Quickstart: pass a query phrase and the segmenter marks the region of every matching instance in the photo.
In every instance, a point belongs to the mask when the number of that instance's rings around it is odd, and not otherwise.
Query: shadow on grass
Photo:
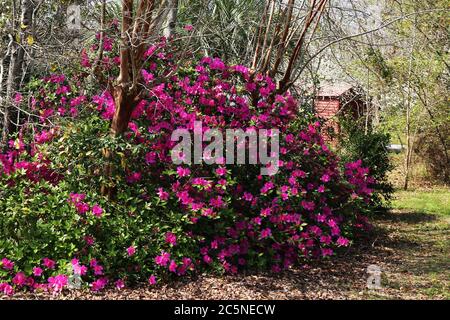
[[[442,223],[437,215],[415,211],[394,210],[376,217],[376,221],[393,225],[399,222],[411,225],[411,228],[406,229],[402,228],[397,230],[397,232],[388,231],[385,227],[377,227],[374,231],[378,236],[382,245],[392,250],[395,256],[400,258],[397,264],[393,258],[391,264],[401,265],[401,269],[417,276],[428,274],[440,274],[448,270],[449,262],[446,252],[445,244],[439,248],[439,244],[443,241],[447,242],[448,232],[447,228],[437,227]],[[427,223],[433,223],[428,227],[424,226]]]
[[[375,217],[374,219],[389,222],[401,222],[409,224],[416,224],[435,221],[438,219],[436,215],[428,213],[415,211],[397,210],[393,211],[395,212],[390,212],[384,213]]]

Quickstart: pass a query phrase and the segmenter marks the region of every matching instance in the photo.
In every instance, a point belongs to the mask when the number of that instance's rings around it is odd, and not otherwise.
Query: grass
[[[434,214],[446,216],[450,216],[450,189],[433,189],[431,190],[427,190],[397,191],[391,206],[395,209],[404,210],[408,210],[417,213]]]
[[[394,297],[410,299],[422,298],[429,299],[450,299],[450,202],[450,189],[436,188],[423,190],[397,191],[392,204],[393,208],[389,214],[378,218],[377,224],[388,236],[384,245],[390,249],[391,256],[386,266],[387,283],[385,283],[385,292],[379,292],[378,296],[372,297],[381,299]]]

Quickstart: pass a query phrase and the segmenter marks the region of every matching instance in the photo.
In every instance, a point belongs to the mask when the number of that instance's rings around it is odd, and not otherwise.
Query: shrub
[[[344,163],[361,160],[363,166],[370,168],[370,174],[375,180],[373,186],[373,192],[371,200],[375,208],[381,209],[386,207],[392,196],[393,191],[393,186],[388,180],[388,172],[393,169],[390,159],[389,152],[386,147],[390,142],[390,138],[389,134],[382,132],[375,132],[372,127],[366,131],[356,122],[352,119],[342,116],[339,120],[341,131],[339,135],[338,153]]]
[[[165,43],[161,43],[147,50],[143,74],[147,81],[148,90],[134,111],[128,130],[123,137],[110,137],[109,123],[114,111],[112,97],[104,87],[97,95],[79,95],[85,76],[75,77],[77,84],[63,76],[54,75],[44,80],[33,100],[36,112],[48,129],[33,132],[33,126],[24,127],[17,139],[10,142],[10,149],[0,156],[0,194],[0,225],[5,234],[0,247],[0,257],[4,257],[0,279],[3,283],[0,287],[6,294],[26,286],[34,290],[61,291],[69,282],[68,266],[96,291],[111,282],[120,288],[124,284],[147,279],[152,284],[161,279],[186,275],[199,270],[233,273],[243,269],[270,269],[276,273],[301,261],[332,256],[337,248],[349,245],[352,239],[369,228],[365,216],[370,208],[374,181],[360,160],[348,162],[341,171],[339,159],[329,150],[320,134],[320,124],[303,121],[295,100],[289,94],[278,95],[272,79],[260,74],[253,74],[244,66],[227,66],[221,60],[208,57],[199,60],[175,61],[172,55],[164,52]],[[176,165],[171,161],[170,152],[175,143],[171,139],[172,130],[179,128],[193,128],[194,120],[202,120],[206,128],[279,129],[281,134],[279,169],[276,175],[261,176],[261,160],[255,165],[227,165],[220,159],[214,164]],[[117,196],[114,200],[103,197],[99,191],[104,182],[117,190]],[[85,53],[82,60],[85,67],[91,66]],[[105,149],[114,155],[111,159],[104,156]],[[112,175],[107,174],[104,166],[110,166]],[[114,73],[114,68],[107,64],[107,71]],[[239,147],[249,149],[247,143]]]

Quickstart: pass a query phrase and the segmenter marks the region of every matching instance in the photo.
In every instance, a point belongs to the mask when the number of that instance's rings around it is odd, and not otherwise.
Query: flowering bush
[[[301,261],[331,256],[337,248],[348,246],[355,235],[368,227],[365,214],[369,208],[373,180],[360,161],[346,164],[344,173],[339,170],[339,160],[327,147],[321,135],[318,122],[308,123],[291,94],[277,94],[274,82],[267,76],[253,73],[243,65],[227,66],[220,59],[209,58],[176,60],[163,41],[146,50],[144,67],[141,72],[146,85],[145,93],[134,110],[126,133],[121,138],[109,135],[109,124],[115,109],[114,100],[107,88],[98,87],[80,90],[90,80],[86,77],[88,69],[95,64],[88,50],[83,51],[81,64],[87,71],[70,79],[61,75],[53,75],[37,83],[31,104],[45,129],[34,133],[31,126],[26,126],[0,157],[0,227],[3,235],[0,244],[0,291],[9,295],[19,289],[62,291],[77,275],[96,292],[113,283],[118,289],[144,279],[152,285],[170,277],[187,275],[198,270],[233,273],[243,269],[269,269],[277,273]],[[172,130],[183,128],[193,130],[195,120],[201,120],[206,127],[225,129],[279,129],[281,134],[279,169],[276,175],[260,176],[261,164],[230,165],[220,158],[214,164],[174,165],[169,154],[175,144],[171,139]],[[111,79],[115,76],[117,60],[112,42],[106,40],[104,71]],[[103,184],[115,187],[117,195],[116,199],[107,199],[98,192]],[[104,157],[104,150],[113,150],[114,158]],[[111,175],[105,173],[104,166],[112,166]]]

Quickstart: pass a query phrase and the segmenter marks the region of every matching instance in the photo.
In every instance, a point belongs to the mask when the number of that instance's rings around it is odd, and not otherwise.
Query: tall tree
[[[6,97],[4,101],[3,116],[3,126],[1,142],[4,146],[8,138],[9,134],[15,130],[17,123],[14,124],[16,112],[11,100],[15,92],[19,89],[21,80],[23,76],[23,69],[25,58],[26,48],[33,43],[32,33],[33,15],[35,4],[32,0],[22,0],[20,7],[20,18],[16,20],[16,13],[17,5],[15,1],[12,2],[12,33],[10,36],[11,40],[10,57],[7,80],[6,83]]]

